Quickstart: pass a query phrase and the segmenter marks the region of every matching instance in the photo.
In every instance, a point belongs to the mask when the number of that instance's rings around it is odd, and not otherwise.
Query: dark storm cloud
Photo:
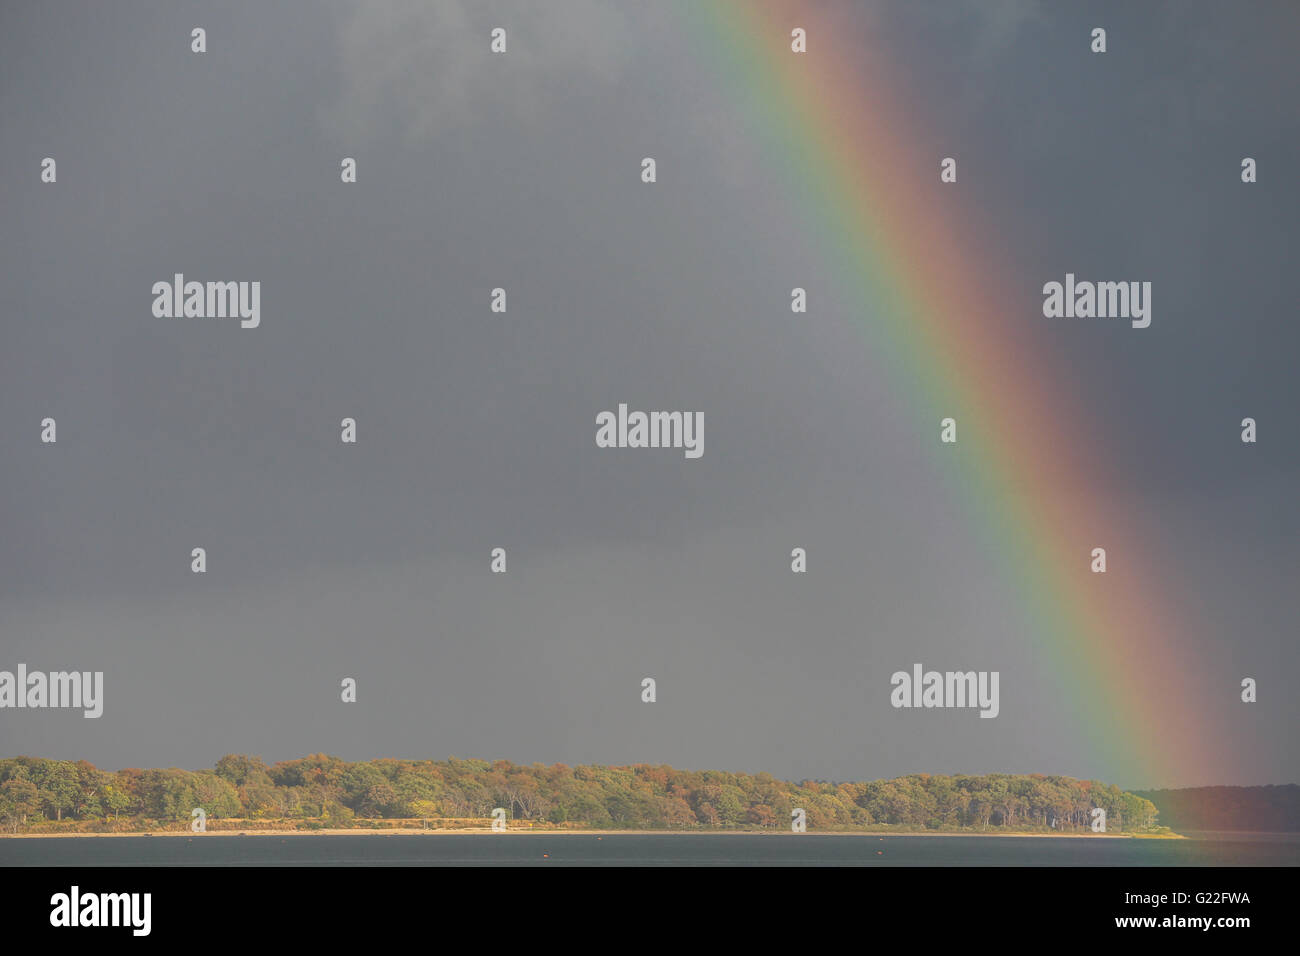
[[[428,4],[320,4],[8,6],[0,18],[4,233],[0,663],[105,670],[106,713],[98,722],[33,712],[0,716],[0,752],[90,759],[101,765],[207,765],[229,750],[282,759],[321,749],[352,758],[463,755],[546,761],[663,762],[847,779],[911,772],[1014,770],[1108,776],[1056,704],[1063,678],[1024,650],[1018,599],[934,470],[901,396],[856,329],[855,304],[753,138],[753,109],[733,100],[678,7],[665,4]],[[1225,670],[1224,700],[1204,702],[1244,740],[1234,780],[1119,780],[1130,785],[1294,780],[1296,703],[1279,681],[1294,672],[1296,336],[1288,283],[1294,250],[1296,72],[1283,54],[1296,17],[1283,5],[1074,8],[1013,4],[890,5],[871,19],[919,97],[934,103],[923,128],[962,157],[962,188],[982,188],[991,236],[1023,284],[1005,294],[1043,354],[1067,358],[1111,444],[1100,450],[1159,533],[1153,553],[1179,556],[1180,591],[1201,602],[1199,642]],[[1154,281],[1155,321],[1144,333],[1038,323],[1042,283],[1065,274]],[[914,662],[1001,670],[1004,702],[996,722],[891,710],[887,675]],[[595,415],[618,405],[703,412],[705,456],[596,449]],[[179,271],[196,280],[261,280],[263,324],[153,317],[149,287]],[[1277,680],[1249,716],[1233,705],[1236,679],[1248,673]],[[1257,416],[1262,438],[1244,463],[1236,422]],[[853,4],[812,14],[849,31],[862,22]],[[1086,52],[1094,20],[1111,31],[1104,66]],[[1243,154],[1260,159],[1261,183],[1245,188],[1235,173]],[[791,286],[813,289],[809,316],[788,312]],[[509,54],[491,58],[486,31],[509,27]],[[811,574],[789,574],[793,546],[809,549]],[[657,677],[661,703],[640,705],[639,680]],[[58,418],[58,445],[39,445],[37,422]],[[342,676],[359,678],[359,703],[337,702]],[[488,575],[491,548],[508,548],[509,573]],[[41,157],[58,159],[58,185],[38,182]],[[207,27],[209,53],[189,53],[191,27]],[[639,183],[641,157],[657,157],[659,183]],[[337,440],[344,415],[358,419],[358,445]],[[341,157],[358,158],[358,183],[339,183]],[[487,311],[493,287],[508,289],[507,315]],[[194,546],[208,549],[208,574],[189,573]]]

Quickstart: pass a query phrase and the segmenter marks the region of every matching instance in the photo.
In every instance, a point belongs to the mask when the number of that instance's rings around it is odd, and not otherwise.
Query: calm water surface
[[[483,834],[404,834],[244,836],[0,839],[0,866],[193,865],[197,866],[462,865],[616,866],[623,865],[1090,866],[1294,866],[1300,864],[1300,834],[1198,834],[1196,839],[1176,840],[922,836],[783,834],[590,834],[573,833]]]

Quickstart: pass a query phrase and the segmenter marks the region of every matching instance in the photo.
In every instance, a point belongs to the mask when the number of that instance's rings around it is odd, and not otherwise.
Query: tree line
[[[1105,809],[1107,832],[1148,830],[1156,824],[1157,808],[1151,801],[1108,784],[1049,775],[914,775],[868,782],[781,781],[768,774],[681,770],[666,766],[548,766],[452,758],[445,761],[377,760],[355,763],[322,754],[268,765],[256,756],[229,754],[209,770],[157,769],[100,770],[89,763],[22,757],[0,760],[0,821],[12,833],[50,821],[76,820],[87,828],[138,829],[190,820],[193,808],[202,808],[209,820],[298,821],[308,825],[345,826],[360,819],[486,819],[500,806],[511,820],[600,828],[789,828],[793,809],[804,808],[809,829],[839,830],[885,825],[918,830],[1087,830],[1094,806]]]

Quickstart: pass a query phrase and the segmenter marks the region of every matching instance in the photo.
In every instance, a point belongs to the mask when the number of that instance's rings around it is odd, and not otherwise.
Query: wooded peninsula
[[[1103,808],[1107,833],[1149,833],[1157,831],[1157,808],[1151,801],[1108,784],[1047,775],[915,775],[869,782],[786,782],[765,774],[681,770],[666,766],[546,766],[452,758],[445,761],[376,760],[354,763],[321,754],[267,766],[259,757],[233,754],[222,757],[211,770],[155,769],[101,770],[89,763],[21,757],[0,760],[0,822],[7,833],[108,833],[189,830],[201,809],[206,830],[441,829],[487,828],[500,807],[510,829],[790,830],[795,810],[804,810],[808,831],[884,830],[1007,833],[1089,833],[1099,807]]]

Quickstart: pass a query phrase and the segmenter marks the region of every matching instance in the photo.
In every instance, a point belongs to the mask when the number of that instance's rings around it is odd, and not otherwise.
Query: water
[[[0,839],[0,866],[67,865],[71,866],[162,865],[224,866],[439,865],[795,865],[934,866],[1292,866],[1300,864],[1300,834],[1221,833],[1197,839],[1169,840],[939,836],[881,836],[877,834],[742,834],[660,833],[616,834],[567,833],[473,834],[250,835]]]

